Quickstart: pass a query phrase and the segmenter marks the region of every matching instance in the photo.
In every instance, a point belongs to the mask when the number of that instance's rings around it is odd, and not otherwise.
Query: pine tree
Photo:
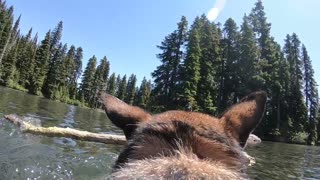
[[[178,100],[177,93],[179,85],[179,79],[178,75],[180,63],[183,57],[183,53],[182,48],[186,41],[187,35],[187,19],[183,16],[178,24],[178,29],[166,37],[165,39],[158,48],[163,52],[157,55],[160,60],[162,64],[152,73],[152,77],[156,80],[154,80],[155,83],[154,94],[156,94],[158,103],[168,108],[173,108],[175,103],[174,102]]]
[[[90,58],[83,74],[82,81],[80,85],[80,93],[79,91],[80,96],[80,100],[85,102],[87,103],[91,102],[92,98],[94,81],[94,77],[96,70],[97,59],[94,55],[92,58]]]
[[[187,41],[186,52],[186,59],[183,61],[182,66],[180,72],[181,86],[181,90],[180,94],[182,101],[182,107],[186,107],[185,108],[193,111],[197,111],[198,109],[197,100],[196,102],[197,95],[197,91],[198,83],[200,79],[200,61],[201,53],[200,44],[199,27],[197,26],[200,20],[197,16],[194,22],[189,33],[188,42]],[[145,87],[146,81],[144,78],[143,84]]]
[[[105,55],[101,60],[100,63],[96,70],[94,77],[94,79],[92,93],[93,98],[92,98],[91,102],[89,102],[90,107],[94,107],[94,108],[98,107],[97,101],[98,103],[97,96],[98,92],[102,90],[106,86],[107,80],[109,73],[109,62],[106,57]]]
[[[269,116],[272,118],[277,121],[276,122],[275,129],[271,130],[270,134],[277,135],[275,136],[284,135],[288,132],[288,127],[286,121],[287,123],[289,119],[288,112],[288,108],[289,86],[290,82],[289,77],[290,76],[288,63],[283,53],[279,44],[277,44],[276,51],[276,59],[278,59],[278,72],[275,71],[276,75],[273,76],[272,79],[275,83],[273,83],[277,86],[274,86],[273,92],[279,93],[275,95],[274,94],[272,100],[273,106],[272,110],[274,111],[273,116]]]
[[[74,77],[76,66],[74,59],[75,53],[75,46],[73,45],[71,45],[70,48],[67,53],[65,58],[63,60],[60,68],[63,70],[62,77],[64,80],[65,85],[69,85],[72,80]]]
[[[60,42],[62,35],[63,27],[63,23],[64,22],[60,21],[52,32],[50,41],[50,45],[51,59],[52,59],[54,54],[56,54],[56,52],[58,48],[57,48]]]
[[[4,55],[6,52],[8,45],[10,41],[12,31],[11,29],[13,22],[13,6],[11,6],[8,10],[4,10],[4,14],[2,18],[3,18],[3,22],[1,22],[0,27],[0,65],[2,64],[2,60]]]
[[[120,83],[119,86],[117,93],[117,96],[119,99],[124,101],[124,100],[126,96],[126,91],[127,87],[126,89],[127,83],[127,79],[125,74],[122,78]]]
[[[74,60],[75,54],[75,46],[73,45],[72,44],[66,55],[62,60],[59,67],[59,90],[60,98],[58,98],[62,101],[66,101],[69,99],[74,98],[74,95],[75,94],[70,94],[70,90],[73,85],[73,79],[76,69],[76,65]],[[73,97],[70,97],[70,95],[73,96]]]
[[[288,35],[285,41],[284,51],[289,65],[290,79],[289,79],[291,83],[289,87],[288,113],[289,115],[289,131],[291,132],[290,137],[291,138],[293,137],[294,133],[303,132],[307,121],[307,112],[305,105],[303,101],[303,96],[301,91],[302,87],[302,81],[303,77],[302,70],[302,62],[300,58],[300,41],[294,32],[292,36]]]
[[[17,57],[18,49],[19,33],[20,35],[19,29],[19,25],[21,17],[21,14],[17,19],[11,32],[10,31],[11,36],[6,48],[6,49],[2,55],[3,55],[2,61],[2,66],[1,63],[1,59],[0,62],[0,81],[2,78],[3,82],[1,82],[5,85],[8,85],[8,82],[12,82],[13,80],[13,74],[14,74],[16,70],[15,65]],[[1,74],[2,71],[2,76]]]
[[[76,69],[74,76],[74,81],[77,82],[81,75],[82,71],[82,63],[83,55],[83,51],[82,47],[78,47],[76,50],[75,56],[74,59],[76,67],[75,69]]]
[[[207,18],[203,14],[200,20],[202,25],[200,33],[200,46],[201,50],[200,67],[200,79],[198,85],[197,102],[201,111],[212,114],[216,111],[216,101],[218,89],[218,85],[219,77],[217,76],[219,67],[221,64],[219,45],[220,38],[218,30],[215,24],[211,24]]]
[[[69,87],[69,95],[70,99],[76,99],[77,95],[77,82],[82,72],[82,60],[83,56],[82,53],[83,51],[81,47],[80,47],[76,49],[74,57],[74,69],[70,80]]]
[[[303,44],[302,46],[302,58],[304,69],[304,89],[306,106],[308,113],[308,126],[307,130],[309,134],[308,139],[308,141],[307,141],[309,145],[314,145],[317,141],[317,119],[319,106],[318,101],[318,92],[317,85],[314,79],[314,71],[312,67],[311,61],[306,48]]]
[[[18,54],[19,40],[17,40],[14,47],[12,47],[3,60],[2,64],[0,67],[2,69],[2,73],[0,77],[3,81],[3,84],[7,86],[9,86],[10,83],[16,81],[16,79],[14,79],[14,75],[16,72],[16,66],[15,66],[17,59]]]
[[[7,44],[6,44],[4,49],[4,53],[2,53],[2,57],[0,57],[0,59],[2,59],[2,61],[9,61],[11,62],[11,66],[9,67],[3,68],[3,71],[9,71],[6,68],[12,69],[15,65],[16,58],[17,54],[16,54],[18,49],[17,49],[19,37],[20,32],[19,27],[21,16],[22,15],[20,15],[15,22],[13,27],[10,33],[10,37],[8,40]],[[1,60],[0,61],[0,73],[1,71]],[[8,74],[4,76],[7,76],[8,78]],[[7,65],[9,65],[8,63]]]
[[[106,92],[110,94],[111,95],[116,96],[117,84],[116,80],[116,76],[115,73],[112,73],[111,76],[110,76],[108,81],[107,84]]]
[[[37,50],[35,58],[35,64],[31,78],[30,82],[30,86],[29,91],[30,93],[39,95],[41,91],[41,89],[43,85],[46,74],[47,74],[49,61],[50,55],[50,33],[52,32],[48,31],[46,35],[44,40],[41,42],[40,46]]]
[[[28,32],[28,33],[24,38],[23,36],[20,45],[19,43],[20,47],[18,53],[17,65],[19,84],[28,89],[30,85],[29,79],[30,81],[30,76],[32,73],[34,65],[34,60],[36,52],[36,48],[32,42],[31,39],[32,31],[32,27]]]
[[[46,76],[42,91],[45,97],[52,99],[58,99],[61,97],[58,97],[60,93],[59,91],[60,83],[64,83],[63,82],[61,75],[62,72],[58,69],[61,67],[61,64],[65,58],[65,56],[67,49],[67,44],[63,45],[60,41],[62,36],[63,25],[63,21],[60,21],[55,28],[51,33],[50,38],[50,52],[49,69]]]
[[[146,109],[148,107],[151,93],[151,82],[149,81],[144,77],[141,83],[140,87],[137,92],[136,101],[136,105],[144,109]]]
[[[136,82],[137,80],[136,75],[132,74],[131,75],[128,80],[126,88],[125,102],[131,105],[133,104],[136,91]]]
[[[218,101],[218,112],[220,113],[226,109],[229,105],[236,103],[238,98],[239,98],[238,89],[240,85],[239,66],[242,66],[239,62],[240,52],[239,47],[240,47],[239,43],[240,39],[240,32],[238,32],[238,27],[233,19],[229,18],[224,25],[223,32],[223,36],[224,36],[221,40],[221,54],[222,58],[220,74],[219,73],[220,79],[220,83]]]
[[[97,89],[98,90],[102,90],[106,85],[109,73],[110,68],[110,64],[106,57],[105,55],[101,60],[99,66],[97,68],[94,79],[95,85],[94,85]]]
[[[121,80],[121,76],[119,73],[116,79],[116,95],[118,98],[118,95],[119,93],[118,94],[120,86],[121,82],[122,78]]]
[[[242,65],[239,67],[240,75],[240,86],[238,90],[239,97],[242,97],[251,92],[258,89],[257,86],[259,86],[260,78],[258,75],[259,71],[258,71],[256,66],[258,61],[259,55],[258,48],[255,42],[255,36],[252,27],[249,25],[247,16],[245,15],[243,19],[243,22],[241,26],[240,50],[239,64]]]
[[[59,89],[59,85],[63,83],[63,79],[60,78],[60,74],[62,74],[60,67],[61,67],[61,64],[66,55],[68,49],[66,44],[59,43],[59,44],[55,53],[49,63],[49,68],[42,90],[44,96],[51,99],[58,99],[60,98],[58,90]]]

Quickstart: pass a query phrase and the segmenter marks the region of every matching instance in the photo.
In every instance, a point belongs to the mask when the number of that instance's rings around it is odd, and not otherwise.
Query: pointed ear
[[[234,105],[221,116],[221,121],[227,133],[231,134],[235,139],[239,142],[240,146],[244,147],[249,136],[249,135],[260,122],[264,114],[265,110],[267,95],[264,91],[255,92],[250,94],[242,99],[239,103]]]
[[[129,139],[136,128],[138,123],[139,123],[150,120],[151,119],[151,115],[143,110],[141,108],[129,105],[119,99],[104,92],[99,92],[100,101],[108,117],[112,122],[115,125],[123,130],[125,135],[127,139]]]

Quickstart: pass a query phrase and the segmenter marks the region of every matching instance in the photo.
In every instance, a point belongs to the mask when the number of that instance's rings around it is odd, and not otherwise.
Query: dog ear
[[[244,147],[248,138],[250,134],[260,122],[264,114],[266,105],[267,95],[264,91],[255,92],[250,94],[242,99],[239,103],[234,105],[224,113],[222,115],[220,119],[227,133],[231,134],[235,139],[239,142],[240,146]]]
[[[104,92],[100,92],[99,95],[100,101],[108,117],[112,122],[115,125],[123,130],[126,137],[129,140],[132,135],[132,134],[135,130],[138,124],[142,122],[147,121],[151,119],[151,115],[140,108],[138,107],[129,105],[119,99]]]

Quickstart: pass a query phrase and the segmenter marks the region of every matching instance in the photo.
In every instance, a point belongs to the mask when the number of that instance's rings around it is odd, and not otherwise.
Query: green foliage
[[[50,55],[50,30],[46,35],[44,40],[41,42],[40,46],[37,50],[35,59],[35,63],[31,78],[30,79],[30,86],[29,91],[30,93],[38,95],[41,94],[41,89],[44,82],[44,80],[48,70],[48,67]]]
[[[182,107],[184,107],[189,110],[193,111],[197,111],[198,109],[197,100],[196,102],[197,95],[197,91],[198,83],[200,79],[200,59],[201,55],[200,42],[199,31],[197,27],[196,26],[199,21],[199,18],[197,18],[194,23],[189,33],[187,48],[186,53],[186,59],[183,61],[180,72],[181,86],[180,95],[182,103]]]
[[[25,88],[14,81],[10,79],[6,84],[7,87],[18,90],[25,92],[28,92],[27,88],[26,90]]]
[[[199,106],[200,111],[212,114],[215,112],[216,107],[216,103],[218,88],[219,87],[217,82],[219,81],[218,74],[218,70],[221,64],[220,53],[220,41],[219,32],[215,24],[210,23],[208,19],[203,15],[202,15],[200,19],[200,46],[201,50],[200,65],[200,77],[198,85],[197,96],[197,102]]]
[[[304,73],[304,86],[305,100],[306,106],[308,113],[307,131],[309,132],[308,140],[308,144],[313,145],[317,142],[317,119],[319,115],[318,113],[319,107],[319,98],[318,93],[317,84],[314,79],[314,71],[312,67],[311,61],[306,48],[303,44],[302,46],[302,57]]]
[[[269,134],[275,136],[281,136],[281,134],[280,130],[276,128],[277,129],[272,129]]]
[[[301,91],[302,87],[302,82],[303,76],[302,69],[302,62],[300,58],[300,42],[296,34],[291,35],[293,36],[287,35],[286,42],[284,48],[284,52],[286,56],[287,60],[289,64],[289,71],[290,73],[289,77],[290,83],[289,87],[288,102],[288,115],[292,120],[293,126],[291,131],[296,132],[300,132],[305,130],[307,121],[307,109],[303,100],[303,95]]]
[[[127,84],[127,80],[126,75],[124,75],[121,81],[120,81],[117,93],[117,97],[121,100],[124,100],[126,96],[126,91],[127,87],[126,89]]]
[[[308,133],[304,132],[295,132],[297,133],[293,133],[290,137],[289,142],[299,144],[306,144],[307,139],[308,137]]]
[[[110,76],[108,81],[107,84],[106,92],[114,96],[116,96],[117,84],[116,80],[116,76],[115,73],[112,73],[111,76]]]
[[[60,66],[62,62],[63,59],[65,58],[67,50],[67,45],[62,45],[62,43],[60,43],[57,48],[54,55],[50,58],[48,74],[47,72],[45,80],[43,87],[42,86],[42,91],[45,97],[52,99],[56,99],[54,95],[54,92],[58,90],[59,84],[61,84],[62,83],[60,77],[61,71]]]
[[[0,80],[1,78],[4,82],[4,84],[7,84],[10,80],[13,81],[14,81],[14,72],[16,72],[16,66],[15,66],[17,58],[18,46],[18,41],[16,45],[16,46],[10,49],[9,51],[4,58],[2,63],[0,66]],[[2,73],[1,71],[2,69]]]
[[[11,39],[11,36],[12,32],[11,28],[13,21],[13,9],[12,5],[9,9],[1,11],[1,18],[2,18],[0,26],[0,64],[1,64],[4,54],[5,54]],[[2,8],[5,9],[5,7]]]
[[[134,101],[136,90],[136,82],[137,80],[136,75],[132,74],[131,75],[128,80],[126,88],[126,93],[124,101],[128,103],[128,104],[132,105]]]
[[[240,61],[239,56],[240,58],[240,41],[241,35],[235,22],[233,19],[229,18],[224,25],[223,31],[224,37],[220,40],[221,56],[221,68],[218,70],[220,78],[219,83],[219,91],[217,101],[218,111],[219,113],[223,112],[226,108],[235,102],[239,98],[239,94],[236,93],[240,86],[240,82],[241,74],[239,67],[241,67]]]
[[[263,90],[268,93],[268,99],[265,119],[256,132],[262,137],[274,136],[296,142],[302,142],[307,131],[309,144],[314,144],[319,133],[318,112],[318,103],[317,85],[313,78],[313,70],[305,47],[303,45],[301,54],[301,42],[296,34],[288,35],[283,50],[270,34],[271,25],[267,20],[262,1],[258,0],[248,16],[244,16],[240,31],[233,19],[227,19],[222,30],[204,16],[197,17],[187,34],[185,52],[186,56],[180,59],[179,72],[177,79],[173,70],[175,59],[175,50],[179,48],[174,33],[168,34],[160,47],[162,53],[158,55],[161,63],[152,74],[154,78],[154,88],[151,95],[152,110],[161,111],[172,108],[169,103],[174,102],[174,110],[179,108],[210,113],[221,113],[229,106],[237,102],[244,96],[252,91]],[[172,79],[176,80],[173,87],[169,85]],[[304,93],[300,90],[304,89]]]
[[[100,62],[100,63],[96,70],[94,75],[92,87],[91,94],[92,99],[88,102],[90,107],[94,107],[95,108],[99,106],[98,102],[97,95],[99,91],[103,90],[106,85],[108,76],[109,74],[109,63],[106,57],[104,57]]]
[[[156,70],[152,72],[152,76],[155,80],[154,79],[155,84],[155,88],[153,89],[155,97],[155,101],[157,101],[157,104],[171,108],[176,107],[178,99],[177,93],[179,90],[178,83],[179,85],[179,68],[183,57],[183,53],[182,48],[186,41],[187,37],[187,25],[188,23],[185,17],[183,16],[178,24],[178,28],[172,33],[165,37],[165,40],[158,47],[162,52],[156,56],[159,58],[162,63]]]
[[[82,99],[87,103],[90,104],[90,102],[92,103],[93,96],[94,92],[93,93],[94,78],[96,70],[97,59],[94,55],[92,58],[90,58],[87,65],[82,78],[82,82],[80,85],[79,100],[83,100]]]
[[[151,89],[151,81],[146,81],[148,80],[144,77],[141,83],[140,87],[137,92],[136,99],[136,105],[137,105],[145,109],[147,109],[150,101]]]

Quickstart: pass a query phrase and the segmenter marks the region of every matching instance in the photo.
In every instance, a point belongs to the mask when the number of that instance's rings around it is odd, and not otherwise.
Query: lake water
[[[113,126],[104,113],[99,111],[76,107],[34,96],[14,90],[6,88],[0,86],[0,180],[16,179],[100,179],[110,174],[112,165],[116,159],[118,154],[121,150],[122,146],[111,145],[73,140],[68,138],[54,138],[21,133],[19,128],[3,119],[3,115],[14,113],[25,117],[34,123],[46,127],[53,126],[68,127],[85,130],[98,133],[106,133],[123,134],[120,130]],[[316,147],[268,142],[264,142],[258,146],[247,149],[248,154],[256,158],[257,163],[249,169],[249,174],[252,179],[320,179],[320,147]]]

